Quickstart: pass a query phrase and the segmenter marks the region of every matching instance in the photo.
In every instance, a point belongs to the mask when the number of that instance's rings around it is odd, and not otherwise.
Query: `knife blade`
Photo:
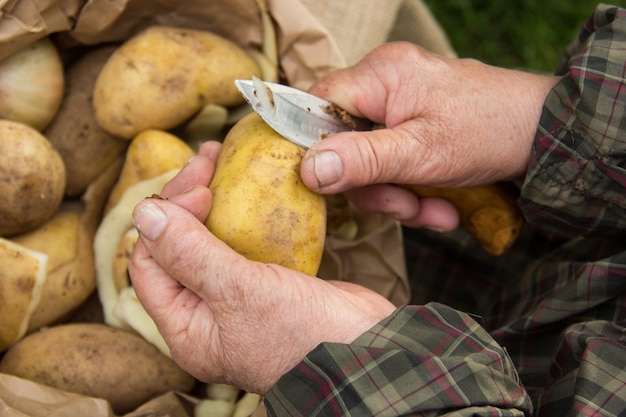
[[[250,80],[236,80],[235,85],[248,103],[261,118],[279,134],[294,143],[307,149],[326,137],[341,132],[353,130],[360,131],[372,130],[375,126],[371,121],[353,116],[334,104],[304,91],[281,84],[263,81],[257,77]],[[398,185],[410,190],[420,197],[435,197],[447,199],[453,204],[459,213],[461,226],[475,238],[488,253],[500,255],[510,248],[517,239],[523,224],[523,217],[516,203],[517,195],[511,184],[495,183],[483,186],[459,188],[440,188],[418,185]]]
[[[373,123],[368,120],[354,117],[330,102],[295,88],[281,84],[263,81],[257,78],[250,80],[236,80],[235,85],[249,104],[261,117],[265,122],[282,136],[295,143],[307,149],[326,137],[340,132],[354,130],[364,131],[373,129]]]

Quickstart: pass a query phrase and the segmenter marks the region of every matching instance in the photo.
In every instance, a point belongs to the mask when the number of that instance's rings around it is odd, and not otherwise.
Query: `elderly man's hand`
[[[146,199],[136,206],[133,219],[140,236],[128,268],[138,297],[154,320],[171,350],[172,356],[179,365],[200,380],[232,384],[249,391],[264,394],[286,372],[303,359],[305,355],[322,342],[348,343],[394,311],[395,307],[383,297],[364,288],[347,283],[326,281],[275,265],[252,262],[237,254],[209,232],[203,223],[210,209],[211,195],[208,186],[220,146],[215,142],[209,142],[163,190],[161,195],[165,199]]]
[[[301,166],[301,175],[305,184],[311,189],[324,194],[347,191],[352,201],[363,210],[390,213],[409,227],[426,227],[446,231],[454,229],[458,221],[454,207],[442,200],[420,199],[405,189],[384,185],[390,183],[453,187],[482,185],[515,178],[525,173],[530,158],[531,150],[544,99],[559,78],[494,67],[469,59],[452,59],[431,54],[411,43],[390,43],[376,49],[355,66],[329,74],[311,88],[311,93],[330,100],[353,114],[368,118],[387,127],[373,132],[346,132],[328,137],[309,149]]]

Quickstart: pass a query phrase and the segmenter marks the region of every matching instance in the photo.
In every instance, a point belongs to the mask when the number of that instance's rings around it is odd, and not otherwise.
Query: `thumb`
[[[368,132],[342,132],[322,140],[308,150],[301,163],[301,176],[305,185],[313,191],[325,194],[342,192],[365,185],[387,183],[418,183],[426,185],[435,180],[441,180],[441,176],[437,176],[437,159],[429,150],[430,146],[424,143],[416,133],[407,131],[408,126],[399,125],[391,129],[381,129]],[[418,125],[417,120],[404,123]]]
[[[211,287],[214,281],[210,279],[209,275],[223,273],[227,265],[231,265],[240,260],[240,256],[209,232],[205,225],[196,217],[184,208],[170,201],[157,199],[146,199],[137,204],[133,213],[133,223],[138,232],[142,243],[149,257],[158,264],[169,277],[192,291],[206,297],[207,289]],[[143,288],[145,292],[152,291],[161,286],[154,277],[150,277],[152,287]],[[162,287],[169,285],[169,281],[165,279]]]

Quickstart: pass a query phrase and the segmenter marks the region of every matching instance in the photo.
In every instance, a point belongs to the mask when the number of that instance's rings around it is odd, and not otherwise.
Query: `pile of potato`
[[[0,255],[0,371],[66,390],[109,400],[115,413],[125,413],[166,391],[197,392],[200,384],[173,362],[153,323],[139,304],[127,276],[127,262],[137,237],[129,221],[132,208],[141,199],[160,191],[161,187],[195,154],[198,141],[221,138],[231,125],[245,122],[244,137],[256,121],[253,116],[241,117],[250,111],[232,81],[257,77],[275,82],[276,68],[259,52],[246,50],[210,32],[161,26],[153,26],[118,45],[97,46],[74,60],[63,60],[58,53],[49,58],[53,64],[36,77],[53,78],[62,91],[47,102],[38,101],[51,115],[30,124],[28,118],[0,111]],[[259,405],[261,398],[228,386],[210,385],[204,388],[195,415],[250,415]],[[313,225],[318,253],[306,260],[308,271],[316,271],[324,241],[325,213]],[[320,195],[306,195],[293,211],[325,211]],[[237,200],[213,205],[214,219],[225,219]],[[294,173],[301,154],[291,151],[290,164],[281,168],[285,173]],[[219,162],[227,178],[243,171],[240,166],[227,168],[227,162]],[[294,190],[280,190],[275,204],[283,205],[280,195]],[[45,38],[46,48],[56,47]]]

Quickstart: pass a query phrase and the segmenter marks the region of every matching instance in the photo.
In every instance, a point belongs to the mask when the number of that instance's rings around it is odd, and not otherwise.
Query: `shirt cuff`
[[[303,361],[282,377],[265,398],[265,404],[271,415],[401,415],[419,412],[485,407],[491,409],[508,409],[512,413],[499,415],[522,415],[531,409],[530,401],[517,376],[509,356],[472,317],[440,304],[433,303],[423,306],[404,306],[349,344],[323,343],[307,355]]]

